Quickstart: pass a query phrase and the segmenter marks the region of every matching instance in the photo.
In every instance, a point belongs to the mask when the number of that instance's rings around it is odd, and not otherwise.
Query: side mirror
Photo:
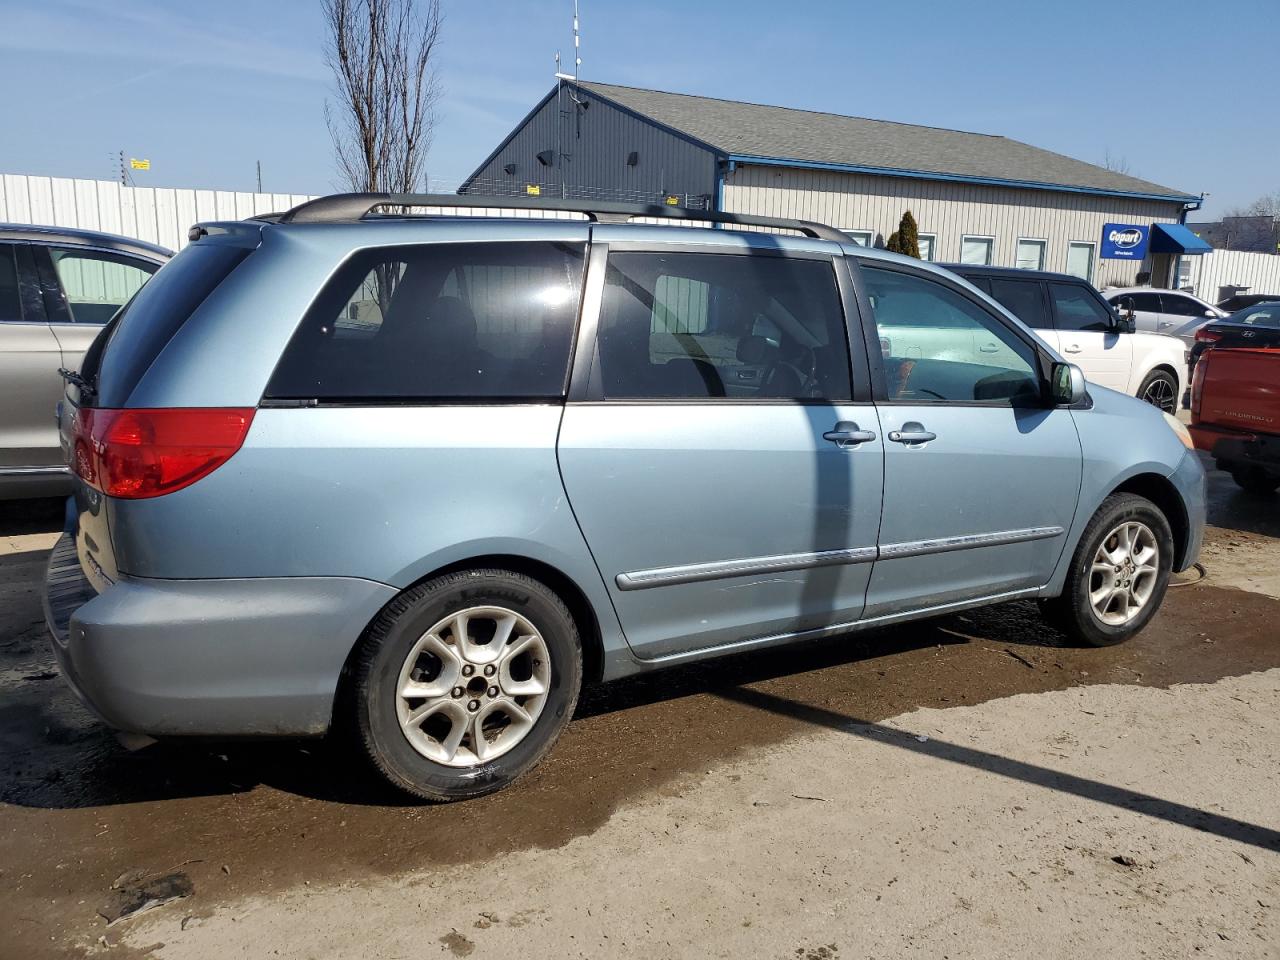
[[[1083,401],[1086,393],[1085,379],[1082,370],[1074,364],[1062,362],[1053,363],[1051,378],[1051,400],[1056,405],[1072,406]]]
[[[1212,309],[1206,309],[1202,315],[1206,318],[1215,319],[1219,316],[1218,312]]]

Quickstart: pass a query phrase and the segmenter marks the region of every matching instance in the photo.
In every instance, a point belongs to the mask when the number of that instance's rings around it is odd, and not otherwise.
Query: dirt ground
[[[1248,498],[1214,472],[1205,580],[1175,587],[1152,625],[1128,645],[1102,650],[1071,649],[1023,603],[628,680],[590,691],[549,761],[513,788],[488,799],[441,807],[415,805],[381,787],[363,766],[326,742],[161,745],[130,754],[78,706],[55,674],[39,608],[43,566],[62,516],[58,504],[2,508],[0,523],[0,957],[511,957],[772,957],[796,960],[909,956],[1069,958],[1118,952],[1151,957],[1280,957],[1280,500]],[[137,891],[181,898],[108,927],[102,915]]]

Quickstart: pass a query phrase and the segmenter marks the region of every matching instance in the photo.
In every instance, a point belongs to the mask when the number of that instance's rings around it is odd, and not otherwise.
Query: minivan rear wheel
[[[353,669],[354,718],[361,743],[376,768],[396,787],[430,801],[449,801],[479,796],[507,786],[539,762],[563,731],[576,705],[582,674],[581,643],[575,622],[561,599],[542,583],[522,574],[502,569],[479,569],[447,574],[408,590],[381,613],[364,639]]]
[[[1153,502],[1135,494],[1117,493],[1106,498],[1085,529],[1071,562],[1062,596],[1043,602],[1044,613],[1075,641],[1092,646],[1108,646],[1123,642],[1143,629],[1161,605],[1168,585],[1173,559],[1173,537],[1166,517]]]

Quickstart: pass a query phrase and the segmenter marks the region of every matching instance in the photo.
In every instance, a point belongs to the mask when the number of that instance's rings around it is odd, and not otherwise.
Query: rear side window
[[[17,322],[23,319],[19,284],[13,245],[9,244],[0,244],[0,322]]]
[[[1049,284],[1050,297],[1053,302],[1057,328],[1061,330],[1103,332],[1110,330],[1112,314],[1085,288],[1076,284],[1053,282]]]
[[[583,245],[545,242],[508,242],[406,246],[361,250],[345,263],[321,292],[293,336],[268,386],[267,396],[274,399],[401,400],[512,398],[542,399],[563,397],[584,268]]]
[[[598,363],[594,369],[592,389],[608,399],[725,399],[848,400],[851,388],[844,318],[832,262],[783,257],[694,253],[621,252],[609,256],[598,334]]]
[[[1034,329],[1051,329],[1051,324],[1049,320],[1040,282],[994,278],[991,281],[991,293],[994,298],[1028,326]]]
[[[193,243],[157,272],[115,316],[87,353],[80,372],[88,380],[97,382],[97,405],[104,407],[122,407],[144,374],[171,339],[207,297],[251,252],[248,248],[216,243]]]
[[[132,298],[158,269],[160,265],[124,255],[95,250],[57,247],[49,249],[49,254],[73,322],[101,325],[106,324],[118,309]]]

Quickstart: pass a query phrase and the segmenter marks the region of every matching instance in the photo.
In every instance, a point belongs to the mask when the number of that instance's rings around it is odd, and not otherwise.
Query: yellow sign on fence
[[[678,206],[680,201],[679,196],[673,195],[666,196],[664,201],[666,205],[673,206]]]
[[[541,192],[541,187],[537,184],[526,184],[526,194],[532,196],[540,196]]]
[[[142,159],[130,158],[130,168],[136,170],[149,170],[151,165],[149,159]]]

